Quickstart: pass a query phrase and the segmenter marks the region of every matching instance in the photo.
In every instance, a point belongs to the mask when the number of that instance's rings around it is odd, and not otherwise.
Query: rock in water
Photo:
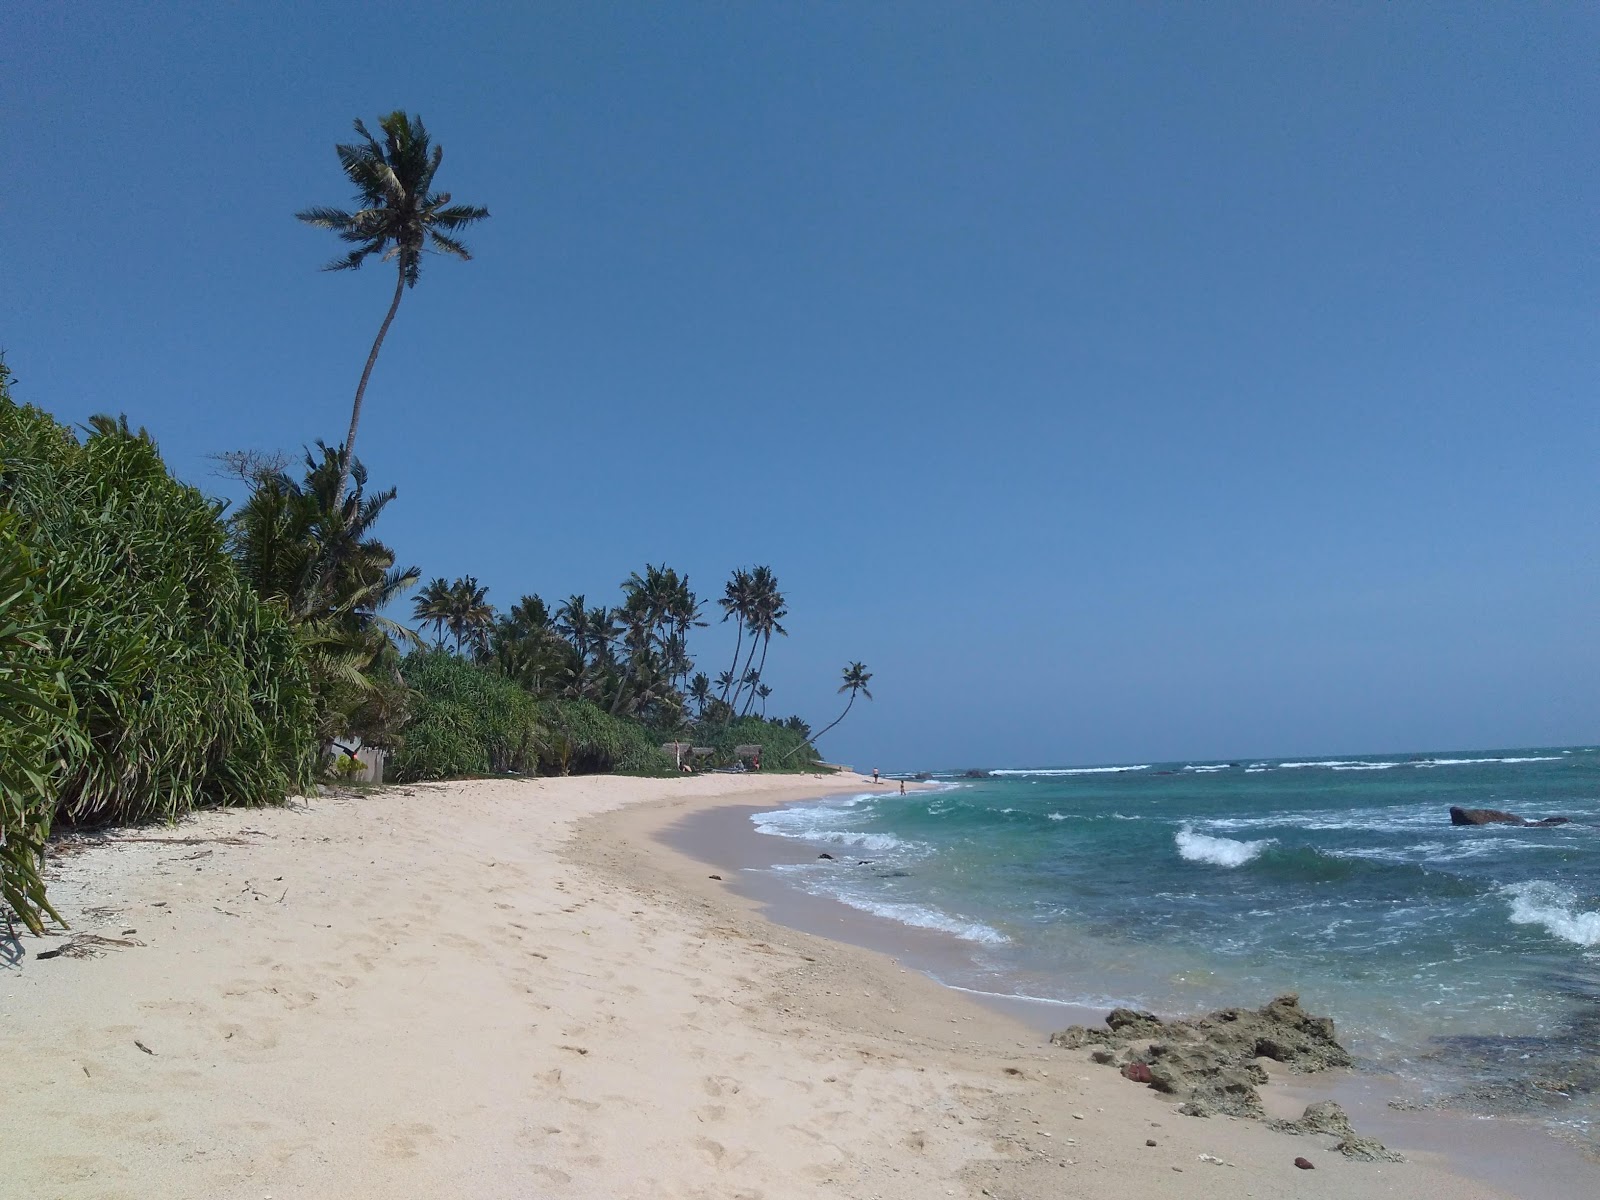
[[[1507,824],[1523,827],[1553,827],[1570,823],[1570,818],[1555,816],[1532,821],[1511,813],[1493,809],[1467,809],[1452,805],[1449,810],[1452,825],[1469,826],[1492,824]]]

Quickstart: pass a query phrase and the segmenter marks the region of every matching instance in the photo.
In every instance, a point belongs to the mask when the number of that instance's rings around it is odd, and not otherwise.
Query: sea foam
[[[989,774],[995,776],[1070,776],[1121,773],[1148,770],[1149,764],[1125,766],[1058,768],[1025,769],[1021,768],[991,770]]]
[[[1505,887],[1502,892],[1511,900],[1510,920],[1515,924],[1538,925],[1557,937],[1577,945],[1587,947],[1600,946],[1600,911],[1580,911],[1576,894],[1570,890],[1546,881],[1534,880]]]
[[[851,801],[797,806],[753,814],[751,820],[757,832],[769,835],[882,852],[904,848],[909,844],[890,833],[859,830],[848,828],[851,817],[856,815],[850,811],[861,799],[853,797]]]
[[[1186,860],[1233,868],[1244,865],[1259,856],[1265,848],[1274,843],[1275,839],[1240,841],[1197,833],[1190,826],[1185,826],[1174,837],[1180,856]]]

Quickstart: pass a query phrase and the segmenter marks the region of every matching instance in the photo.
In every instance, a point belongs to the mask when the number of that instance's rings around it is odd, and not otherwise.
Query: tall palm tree
[[[718,676],[722,687],[719,699],[728,701],[728,691],[738,677],[739,664],[746,619],[749,614],[752,597],[752,578],[750,572],[741,568],[735,570],[725,587],[725,595],[716,602],[723,611],[722,622],[732,618],[736,619],[738,633],[733,661],[729,671]]]
[[[813,744],[843,720],[850,710],[858,692],[863,695],[870,701],[872,696],[866,685],[873,676],[860,662],[852,662],[843,670],[843,683],[838,689],[839,693],[850,693],[845,710],[830,724],[809,739]]]
[[[741,715],[747,715],[755,700],[772,635],[788,636],[780,621],[787,616],[786,601],[778,587],[775,575],[767,566],[758,566],[751,576],[754,598],[751,621],[753,632],[761,641],[761,657],[755,669],[753,682]]]
[[[342,170],[356,189],[356,212],[320,206],[297,212],[297,220],[332,231],[355,248],[326,265],[327,270],[357,269],[373,253],[396,263],[397,276],[392,300],[368,356],[356,391],[347,438],[342,446],[336,498],[342,498],[356,439],[365,391],[383,342],[398,309],[404,289],[416,286],[424,251],[446,253],[467,261],[472,256],[454,232],[489,216],[486,207],[452,204],[451,193],[431,190],[442,159],[442,147],[433,145],[420,117],[397,110],[380,119],[382,143],[373,137],[359,118],[353,124],[362,141],[335,146]]]

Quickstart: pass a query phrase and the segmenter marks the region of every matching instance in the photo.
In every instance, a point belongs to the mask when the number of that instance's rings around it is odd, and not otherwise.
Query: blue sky
[[[336,244],[290,214],[349,199],[331,150],[357,116],[419,111],[447,151],[440,184],[495,214],[471,239],[474,263],[431,260],[401,309],[370,389],[358,450],[376,480],[400,488],[383,533],[428,575],[477,574],[503,606],[529,591],[609,597],[630,570],[665,559],[711,595],[734,566],[771,563],[791,600],[790,634],[768,661],[774,709],[830,720],[842,663],[866,660],[875,692],[823,746],[856,766],[1002,765],[1589,742],[1600,736],[1596,371],[1596,9],[1587,6],[926,4],[388,5],[8,4],[0,15],[0,161],[5,161],[0,337],[23,397],[71,421],[114,410],[150,427],[177,473],[209,487],[207,451],[335,440],[391,286],[384,270],[320,275]],[[714,627],[699,647],[713,671],[732,650]]]

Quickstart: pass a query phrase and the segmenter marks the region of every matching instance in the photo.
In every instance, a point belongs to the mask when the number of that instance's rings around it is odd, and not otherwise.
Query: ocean
[[[895,780],[869,792],[755,814],[759,832],[807,842],[835,857],[769,868],[801,889],[907,925],[945,932],[961,944],[960,965],[939,970],[941,982],[974,991],[1100,1008],[1123,1004],[1172,1014],[1265,1000],[1296,990],[1310,1011],[1331,1015],[1364,1068],[1387,1075],[1411,1102],[1536,1119],[1594,1149],[1600,1149],[1600,750],[1571,748],[995,770],[978,779],[934,772],[937,790],[899,794]],[[1505,809],[1525,817],[1570,816],[1571,824],[1552,828],[1452,827],[1449,806]]]

